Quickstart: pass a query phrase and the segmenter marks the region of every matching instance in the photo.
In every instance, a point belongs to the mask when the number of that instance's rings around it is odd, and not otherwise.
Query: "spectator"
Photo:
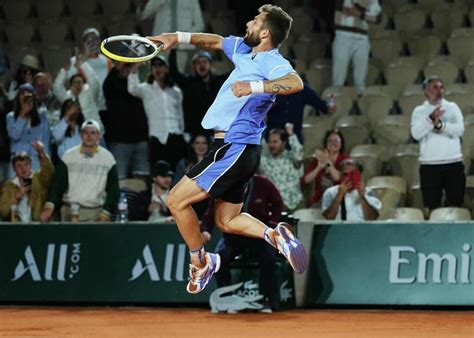
[[[342,133],[336,130],[326,132],[323,142],[323,150],[317,150],[313,156],[314,158],[301,179],[301,184],[303,187],[314,182],[314,193],[310,198],[307,205],[309,207],[320,207],[320,201],[323,194],[327,188],[339,183],[341,177],[341,173],[338,169],[342,160],[348,159],[348,155],[344,153],[344,139]]]
[[[240,255],[248,248],[252,249],[256,251],[260,262],[259,285],[259,291],[264,297],[261,312],[272,312],[272,306],[276,292],[275,285],[276,252],[274,248],[263,241],[259,239],[241,236],[227,233],[223,233],[223,236],[217,246],[215,251],[221,256],[221,266],[216,275],[217,284],[220,288],[231,284],[230,263],[239,255]],[[249,182],[246,189],[242,211],[258,219],[273,228],[278,224],[283,207],[283,202],[280,194],[274,184],[268,179],[263,176],[255,175]],[[203,242],[210,240],[212,231],[215,225],[215,219],[214,214],[215,206],[215,202],[213,199],[209,204],[207,211],[202,220],[201,227]]]
[[[52,79],[50,73],[39,72],[33,76],[32,83],[34,87],[36,92],[36,96],[38,103],[39,111],[44,111],[48,120],[50,128],[54,126],[59,122],[60,118],[61,104],[54,94],[52,90]]]
[[[354,83],[358,95],[363,95],[365,88],[365,83],[368,70],[370,47],[370,42],[368,36],[368,31],[369,27],[368,22],[377,23],[381,23],[381,7],[378,0],[369,0],[365,1],[357,0],[336,1],[335,20],[335,36],[332,47],[333,64],[332,65],[332,86],[343,86],[346,80],[349,64],[352,60]]]
[[[355,221],[374,220],[378,217],[379,211],[382,207],[382,204],[373,193],[371,189],[365,186],[361,179],[361,174],[354,160],[349,157],[340,162],[342,175],[341,183],[325,190],[322,199],[322,208],[324,217],[329,220],[344,220]]]
[[[9,101],[14,101],[19,91],[20,86],[26,83],[31,83],[34,75],[39,72],[39,61],[37,57],[30,55],[25,55],[15,73],[15,79],[11,82],[7,93],[7,97]]]
[[[103,88],[107,109],[105,116],[105,122],[107,126],[108,134],[107,138],[110,150],[116,159],[119,179],[130,177],[130,173],[136,177],[148,178],[150,171],[150,166],[148,160],[148,129],[147,118],[143,106],[142,100],[130,94],[127,89],[127,78],[130,72],[131,64],[129,63],[116,62],[104,82]]]
[[[57,146],[57,157],[62,158],[63,154],[68,150],[81,144],[80,126],[81,126],[85,119],[80,106],[78,102],[71,99],[66,99],[62,105],[61,110],[61,120],[53,127],[52,132],[53,138]]]
[[[303,90],[289,95],[278,95],[267,116],[267,130],[276,129],[284,129],[285,123],[292,123],[294,126],[294,131],[300,143],[304,144],[303,134],[302,130],[304,109],[307,104],[313,107],[319,112],[323,114],[334,113],[336,108],[335,105],[330,107],[327,101],[321,99],[317,93],[306,83],[304,84]],[[294,69],[295,65],[293,61],[289,60]]]
[[[203,128],[201,122],[206,112],[213,102],[222,85],[227,78],[229,74],[225,74],[217,75],[213,74],[211,69],[213,60],[211,54],[205,51],[197,52],[192,59],[192,64],[195,75],[186,75],[179,72],[176,60],[176,50],[172,50],[170,56],[170,73],[171,75],[183,92],[183,106],[185,127],[185,131],[192,135],[199,133],[209,136],[213,132]]]
[[[55,95],[62,104],[66,99],[70,98],[78,100],[85,118],[97,121],[101,127],[102,132],[103,130],[103,124],[99,115],[98,103],[99,83],[96,78],[91,67],[86,63],[82,62],[83,60],[82,56],[78,56],[74,67],[78,70],[82,70],[69,78],[69,89],[67,89],[65,85],[68,69],[62,68],[59,72],[54,82],[53,89]]]
[[[41,141],[44,145],[44,150],[49,156],[50,132],[49,127],[45,113],[38,111],[38,107],[33,86],[29,83],[24,83],[19,87],[19,91],[14,103],[14,110],[7,115],[7,128],[8,134],[11,140],[10,149],[11,155],[22,152],[28,153],[32,161],[32,169],[37,172],[40,168],[40,161],[37,153],[31,144],[35,141]],[[10,171],[9,177],[13,177],[14,173],[12,167]]]
[[[45,152],[44,147],[41,142],[37,141],[31,145],[35,150],[40,161],[41,167],[38,172],[32,171],[32,161],[30,156],[27,152],[22,152],[13,156],[11,163],[16,176],[5,183],[2,189],[0,207],[2,216],[6,219],[27,223],[33,221],[39,221],[41,212],[53,174],[54,169],[52,164]]]
[[[204,30],[204,21],[200,5],[199,0],[136,0],[136,11],[137,17],[141,20],[145,20],[154,15],[154,22],[152,30],[151,35],[158,35],[164,32],[174,32],[178,30],[186,32],[200,32]],[[194,46],[181,44],[178,48],[180,52],[178,58],[179,65],[183,69],[187,62],[187,54],[185,50],[194,49]]]
[[[263,147],[261,156],[260,171],[261,174],[268,177],[277,187],[282,197],[286,209],[293,210],[299,205],[303,198],[300,187],[299,180],[302,175],[303,148],[299,142],[297,137],[293,132],[293,125],[287,122],[286,127],[286,132],[280,129],[270,130],[268,137],[268,150]],[[289,142],[290,149],[286,149],[287,142]]]
[[[9,176],[9,168],[11,165],[10,160],[11,156],[10,151],[10,140],[8,136],[6,117],[8,112],[6,109],[7,98],[4,92],[3,83],[0,82],[0,187],[4,181],[6,181]]]
[[[101,53],[100,52],[100,45],[101,41],[99,32],[96,28],[91,27],[84,29],[82,36],[82,44],[79,51],[80,53],[78,56],[84,60],[82,61],[89,65],[95,77],[99,84],[98,95],[98,109],[101,111],[105,111],[106,107],[102,88],[105,79],[112,67],[112,61]],[[78,73],[79,73],[79,68],[73,66],[77,63],[77,56],[76,56],[71,58],[71,65],[68,69],[67,78],[70,78]]]
[[[155,163],[159,160],[166,160],[174,169],[179,159],[180,159],[186,154],[187,144],[184,138],[184,123],[182,105],[183,96],[181,91],[173,82],[169,74],[168,62],[163,56],[156,56],[151,61],[152,71],[146,83],[139,83],[138,79],[137,70],[138,65],[134,65],[128,77],[128,89],[129,93],[142,99],[148,122],[150,141],[150,163]]]
[[[59,161],[47,199],[40,217],[41,221],[45,222],[50,220],[54,212],[62,202],[61,215],[61,221],[71,221],[71,206],[74,210],[79,206],[79,221],[109,221],[116,208],[119,196],[119,187],[115,160],[110,152],[99,145],[101,132],[99,122],[92,120],[86,120],[81,127],[81,136],[82,144],[67,151]]]
[[[446,197],[446,205],[460,207],[463,203],[466,181],[463,162],[463,155],[461,149],[461,138],[464,133],[463,115],[457,104],[443,99],[444,89],[442,80],[436,76],[426,78],[422,85],[427,100],[423,104],[416,107],[413,112],[411,119],[411,136],[420,143],[420,154],[419,158],[420,166],[420,183],[424,206],[430,211],[441,206],[442,194],[444,190]]]
[[[140,192],[136,198],[130,211],[129,216],[129,220],[147,220],[156,223],[166,223],[175,222],[169,210],[167,200],[174,174],[169,165],[166,161],[157,161],[154,166],[152,176],[152,185],[151,190]]]

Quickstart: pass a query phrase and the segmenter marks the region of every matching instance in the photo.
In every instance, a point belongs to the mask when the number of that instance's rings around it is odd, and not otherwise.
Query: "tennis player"
[[[286,223],[279,223],[275,229],[271,229],[257,219],[241,211],[246,183],[255,173],[259,165],[261,136],[265,126],[263,119],[278,95],[292,94],[303,89],[303,82],[288,62],[279,54],[277,47],[287,38],[293,19],[279,7],[271,5],[265,5],[259,8],[259,14],[247,23],[245,38],[231,36],[224,38],[216,34],[188,33],[184,32],[168,33],[148,38],[155,43],[163,43],[164,50],[170,49],[180,43],[186,43],[214,50],[222,50],[235,63],[235,68],[221,88],[215,100],[203,118],[202,125],[205,129],[213,129],[215,138],[208,155],[188,172],[171,191],[167,202],[180,231],[190,251],[191,260],[190,269],[190,280],[187,286],[188,293],[198,293],[203,290],[220,266],[220,258],[218,254],[206,252],[202,243],[198,219],[191,205],[211,196],[216,199],[215,222],[225,232],[264,239],[283,254],[296,272],[301,273],[306,269],[308,259],[302,243],[293,236]]]

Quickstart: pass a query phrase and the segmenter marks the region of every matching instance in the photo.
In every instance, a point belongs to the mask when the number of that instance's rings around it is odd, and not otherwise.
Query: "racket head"
[[[156,44],[147,38],[131,35],[117,35],[104,39],[101,44],[100,48],[103,54],[114,60],[122,62],[143,62],[151,59],[159,53],[163,46],[163,44]]]

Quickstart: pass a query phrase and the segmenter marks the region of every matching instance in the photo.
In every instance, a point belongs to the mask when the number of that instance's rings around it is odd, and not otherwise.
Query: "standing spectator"
[[[224,232],[222,237],[215,251],[221,256],[221,266],[216,275],[217,284],[220,287],[231,285],[230,263],[239,255],[243,253],[246,249],[251,248],[256,251],[260,262],[259,281],[259,291],[264,297],[261,312],[272,313],[272,306],[276,292],[275,284],[276,252],[274,247],[259,239],[241,236]],[[270,228],[275,228],[279,221],[281,213],[283,210],[283,202],[280,194],[274,184],[268,179],[263,176],[255,175],[248,183],[245,193],[242,211],[268,224]],[[215,225],[215,201],[212,200],[202,220],[201,227],[202,238],[204,243],[210,240],[212,231]]]
[[[104,115],[107,128],[107,139],[109,147],[117,162],[117,167],[119,179],[130,177],[130,173],[136,177],[148,178],[150,171],[150,166],[148,160],[148,129],[147,118],[144,111],[142,100],[130,94],[127,89],[127,78],[130,72],[131,64],[129,63],[116,62],[104,82],[103,88],[107,109],[106,114]]]
[[[66,99],[70,98],[78,100],[85,118],[97,121],[101,127],[102,132],[103,130],[103,124],[99,115],[98,103],[99,83],[96,78],[91,67],[86,63],[82,62],[82,56],[78,56],[74,67],[78,70],[82,70],[69,78],[69,89],[66,88],[66,80],[68,69],[62,68],[59,72],[54,82],[53,89],[55,95],[62,104]]]
[[[50,127],[54,127],[58,123],[60,119],[61,103],[55,96],[52,90],[52,79],[49,73],[40,72],[33,76],[32,83],[34,87],[36,92],[36,96],[38,103],[38,107],[39,111],[44,111],[47,117]]]
[[[154,164],[152,175],[152,183],[151,190],[143,191],[138,194],[130,209],[129,216],[129,220],[142,221],[148,220],[149,222],[160,223],[170,223],[175,221],[168,207],[168,195],[171,188],[171,184],[175,173],[171,169],[169,164],[165,161],[159,161]]]
[[[132,66],[132,70],[128,77],[128,89],[129,93],[142,99],[148,122],[150,141],[150,163],[155,163],[159,160],[164,160],[170,164],[172,169],[174,169],[178,161],[186,154],[187,144],[184,138],[184,122],[182,106],[183,97],[181,91],[173,82],[169,74],[168,62],[163,56],[157,56],[150,61],[152,69],[147,83],[139,83],[137,72],[138,65]]]
[[[140,20],[145,20],[154,15],[154,22],[152,32],[145,32],[154,35],[158,35],[164,32],[174,32],[178,30],[189,32],[200,32],[204,30],[204,21],[200,5],[199,0],[136,0],[136,14]],[[187,55],[185,51],[194,49],[194,46],[181,44],[178,48],[179,52],[178,63],[182,70],[187,62]]]
[[[61,108],[61,120],[52,129],[53,138],[57,146],[57,157],[61,158],[66,151],[81,144],[80,126],[81,126],[85,119],[80,106],[78,102],[71,99],[66,99]]]
[[[36,172],[32,170],[32,163],[30,155],[26,152],[22,152],[13,156],[11,163],[16,176],[6,182],[2,189],[0,208],[2,216],[6,219],[13,219],[26,223],[33,221],[39,221],[42,208],[47,196],[48,188],[50,184],[54,169],[53,165],[44,151],[44,147],[41,142],[37,141],[31,145],[35,150],[40,161],[40,170]],[[13,211],[15,215],[10,215]]]
[[[268,150],[263,147],[261,156],[260,171],[261,174],[268,177],[277,187],[282,197],[286,209],[293,210],[299,205],[303,198],[300,187],[299,180],[302,175],[303,147],[299,142],[297,137],[293,132],[293,125],[287,122],[286,127],[286,131],[279,129],[270,130],[268,137]],[[288,141],[291,149],[285,149]]]
[[[207,135],[211,135],[212,131],[204,129],[201,124],[202,119],[214,100],[222,85],[227,78],[229,74],[225,74],[217,75],[213,74],[211,69],[213,59],[210,53],[205,51],[200,51],[196,53],[192,59],[192,64],[195,75],[186,75],[179,72],[176,60],[176,50],[172,50],[170,54],[170,73],[171,75],[183,92],[183,106],[185,126],[185,131],[192,135],[199,133]]]
[[[381,23],[381,7],[378,0],[337,0],[335,7],[335,36],[332,47],[333,64],[332,65],[332,86],[343,86],[346,80],[349,64],[352,60],[354,82],[358,95],[363,95],[365,88],[365,83],[368,70],[370,47],[370,42],[368,36],[368,31],[369,27],[368,22],[377,23]]]
[[[25,55],[23,58],[16,71],[14,80],[11,82],[7,93],[7,97],[9,101],[13,101],[16,97],[19,91],[19,87],[23,84],[28,83],[32,83],[33,76],[40,71],[39,68],[39,61],[37,57],[30,55]]]
[[[109,221],[116,208],[119,196],[119,187],[115,160],[110,152],[99,145],[101,131],[98,122],[91,120],[86,120],[81,127],[81,136],[82,144],[67,151],[59,161],[47,199],[40,217],[41,221],[45,222],[50,220],[54,212],[62,203],[61,216],[61,221],[71,221],[72,209],[79,209],[79,221]]]
[[[443,99],[444,89],[442,80],[436,76],[426,78],[422,85],[427,100],[421,105],[414,109],[411,120],[411,134],[420,144],[420,155],[419,159],[420,165],[420,183],[424,206],[430,211],[441,206],[443,189],[446,195],[446,205],[460,207],[463,203],[466,181],[463,162],[463,155],[461,149],[461,138],[464,133],[463,115],[457,104]]]
[[[348,158],[348,156],[344,151],[344,139],[341,132],[334,130],[326,133],[323,142],[323,150],[317,150],[313,156],[314,158],[301,179],[301,185],[304,186],[308,185],[314,182],[314,192],[307,204],[308,207],[319,207],[321,198],[326,189],[340,182],[341,174],[339,170],[340,162]]]
[[[335,106],[330,107],[328,102],[321,99],[319,95],[306,83],[302,83],[304,84],[303,90],[289,95],[281,95],[277,96],[274,104],[267,115],[267,130],[276,129],[284,129],[286,123],[292,123],[294,126],[294,131],[300,143],[304,144],[303,134],[302,130],[304,109],[307,104],[313,107],[319,112],[323,114],[333,113],[335,110]],[[295,67],[294,61],[288,60],[294,69]]]
[[[8,136],[6,118],[8,112],[6,109],[7,102],[7,98],[4,90],[3,83],[0,82],[0,186],[9,176],[9,171],[11,154],[10,153],[10,140]]]
[[[36,141],[41,141],[44,145],[44,150],[47,155],[51,154],[49,148],[50,140],[50,130],[45,112],[39,112],[33,86],[29,83],[25,83],[19,87],[19,91],[14,103],[14,110],[7,115],[7,128],[8,134],[11,140],[10,149],[11,156],[24,151],[30,155],[32,162],[32,168],[35,172],[40,169],[40,161],[36,151],[31,144]],[[11,167],[9,177],[13,177],[13,171]]]
[[[329,220],[338,220],[361,221],[375,220],[378,216],[379,212],[382,208],[382,204],[374,194],[371,189],[365,186],[361,179],[361,174],[354,160],[350,158],[346,158],[341,164],[342,179],[340,184],[328,188],[324,193],[322,199],[322,208],[324,217]]]

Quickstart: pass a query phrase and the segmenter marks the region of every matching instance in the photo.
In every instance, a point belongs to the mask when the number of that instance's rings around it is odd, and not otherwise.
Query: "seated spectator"
[[[54,94],[62,104],[67,99],[73,99],[78,101],[82,109],[85,119],[92,119],[98,122],[102,131],[104,131],[103,124],[100,118],[98,104],[99,83],[91,67],[87,63],[83,62],[83,56],[78,55],[74,66],[78,72],[78,73],[69,78],[69,89],[66,88],[66,80],[69,67],[61,69],[55,79],[53,87]]]
[[[241,236],[224,232],[222,237],[217,246],[215,252],[219,254],[221,258],[221,266],[216,275],[216,280],[219,287],[227,286],[231,284],[230,264],[237,256],[242,254],[247,248],[251,248],[257,252],[260,264],[259,283],[259,291],[264,297],[261,312],[272,312],[272,306],[276,292],[275,286],[276,251],[272,246],[259,239]],[[274,184],[268,179],[260,175],[255,175],[248,183],[245,193],[242,211],[245,212],[258,219],[272,228],[276,227],[283,210],[283,201],[280,194]],[[214,215],[215,205],[215,201],[212,200],[202,220],[201,227],[202,238],[204,243],[211,239],[211,234],[215,226],[215,219]]]
[[[68,99],[62,104],[61,111],[61,120],[52,129],[53,138],[57,146],[57,154],[58,158],[62,158],[63,154],[70,149],[81,144],[80,126],[81,126],[85,119],[80,106],[78,102],[72,99]]]
[[[39,61],[37,57],[30,55],[25,55],[23,58],[16,71],[14,80],[11,82],[9,88],[7,92],[7,97],[9,101],[14,101],[19,91],[21,85],[27,83],[31,84],[34,75],[39,72]]]
[[[334,185],[339,183],[341,177],[341,173],[338,169],[340,166],[341,161],[348,158],[348,155],[344,153],[344,139],[342,134],[338,131],[330,131],[326,133],[323,142],[323,150],[317,150],[313,156],[314,158],[301,179],[301,184],[303,187],[314,182],[314,192],[307,204],[308,207],[320,207],[321,198],[326,189]]]
[[[132,175],[139,178],[148,178],[150,171],[150,167],[148,159],[149,150],[148,147],[148,125],[142,101],[141,99],[131,95],[127,89],[127,78],[130,72],[131,64],[129,63],[116,62],[114,66],[104,81],[103,89],[107,108],[103,116],[107,129],[107,140],[109,147],[117,162],[117,167],[119,179],[124,179]]]
[[[129,93],[142,99],[148,122],[150,141],[150,163],[155,163],[159,160],[164,160],[168,162],[173,170],[176,166],[177,162],[186,154],[187,144],[184,137],[184,120],[182,106],[183,96],[181,91],[174,83],[170,76],[168,66],[168,61],[162,56],[153,57],[150,62],[152,69],[147,83],[139,83],[137,72],[138,64],[134,65],[128,77],[128,89]]]
[[[34,87],[36,92],[36,96],[38,103],[38,107],[39,111],[45,111],[50,127],[54,126],[59,122],[60,118],[61,103],[59,101],[55,96],[52,90],[52,79],[49,73],[40,72],[33,76],[32,83]]]
[[[341,170],[342,174],[341,183],[327,189],[324,193],[322,199],[322,208],[324,217],[329,220],[367,221],[376,219],[382,207],[382,203],[374,194],[371,189],[365,186],[361,179],[361,174],[354,160],[349,157],[341,162]]]
[[[179,72],[176,59],[176,51],[174,48],[170,54],[170,75],[175,79],[177,84],[183,92],[183,106],[185,127],[185,131],[191,135],[200,134],[210,136],[213,132],[212,130],[204,129],[201,124],[204,116],[216,97],[222,85],[229,75],[228,73],[216,75],[211,71],[213,59],[210,53],[206,51],[200,51],[195,54],[192,59],[192,63],[194,75],[187,75]]]
[[[303,148],[297,137],[293,132],[293,125],[287,122],[286,127],[286,131],[279,129],[274,129],[269,132],[268,139],[268,147],[263,147],[261,156],[260,171],[261,174],[268,177],[277,187],[282,197],[286,209],[293,210],[301,203],[303,198],[299,182],[301,175],[302,177]],[[286,149],[287,142],[289,141],[290,149]]]
[[[166,161],[158,161],[154,166],[152,176],[152,185],[151,190],[144,191],[139,193],[129,211],[129,220],[147,220],[156,223],[167,223],[174,222],[174,219],[168,207],[168,196],[174,174],[169,165]]]
[[[41,221],[45,222],[50,220],[54,212],[62,203],[61,216],[61,221],[70,221],[72,216],[71,209],[78,209],[78,221],[110,221],[111,215],[115,212],[119,196],[119,186],[115,159],[109,151],[99,145],[101,130],[97,121],[87,120],[81,125],[81,144],[67,151],[59,161],[53,179],[46,202],[40,217]]]
[[[0,207],[3,218],[18,222],[22,222],[27,223],[33,221],[39,221],[42,208],[46,198],[48,189],[53,175],[54,167],[46,154],[42,143],[37,141],[32,144],[40,160],[40,170],[36,172],[32,170],[32,160],[28,153],[24,152],[15,155],[12,159],[11,163],[16,176],[5,183],[2,189]]]
[[[14,111],[7,114],[7,129],[10,140],[10,151],[11,155],[22,152],[28,153],[32,161],[32,169],[37,172],[40,168],[40,160],[36,151],[31,144],[35,141],[39,141],[43,143],[45,152],[49,157],[50,151],[50,130],[45,112],[39,112],[34,90],[33,86],[29,83],[25,83],[19,87],[19,91],[14,103]],[[11,167],[9,177],[13,177],[14,173]]]

